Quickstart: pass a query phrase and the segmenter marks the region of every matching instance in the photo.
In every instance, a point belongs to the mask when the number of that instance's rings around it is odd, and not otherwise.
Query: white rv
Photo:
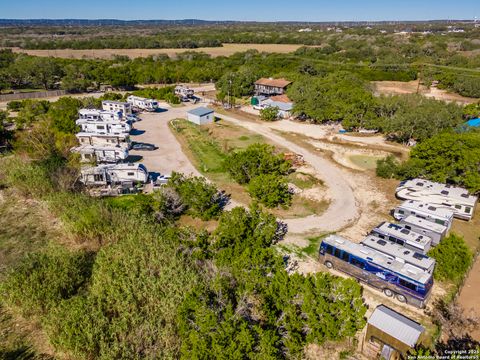
[[[72,151],[78,153],[80,157],[81,162],[111,163],[117,163],[127,159],[129,154],[127,147],[118,145],[110,147],[102,146],[82,145],[72,149]]]
[[[194,90],[182,85],[177,85],[174,90],[176,95],[183,97],[190,98],[194,96]]]
[[[412,180],[404,181],[400,183],[396,190],[397,197],[404,200],[414,200],[428,203],[439,208],[449,209],[453,211],[455,217],[466,220],[470,220],[473,216],[476,205],[478,201],[478,197],[472,195],[465,189],[421,179],[414,179]]]
[[[81,146],[82,145],[105,146],[114,146],[118,145],[123,146],[129,149],[131,145],[131,141],[130,137],[128,133],[112,134],[104,134],[84,132],[80,132],[76,134],[76,136]]]
[[[133,105],[128,102],[124,102],[108,100],[104,100],[103,102],[102,100],[102,106],[103,110],[110,111],[121,111],[125,115],[133,113],[132,112],[132,106]]]
[[[143,164],[138,164],[122,163],[124,164],[103,165],[83,168],[81,171],[80,181],[88,186],[96,186],[115,185],[125,183],[140,183],[145,184],[148,180],[148,172],[146,168]]]
[[[430,237],[432,240],[432,245],[435,246],[439,244],[441,240],[445,237],[448,231],[448,227],[438,224],[434,223],[430,221],[425,220],[412,215],[405,217],[401,221],[401,225],[408,229],[424,235]]]
[[[406,248],[425,255],[430,249],[432,245],[432,239],[425,235],[417,233],[409,229],[405,228],[405,226],[386,222],[383,222],[376,227],[371,231],[371,235],[374,235],[380,238],[397,244]]]
[[[122,111],[109,111],[94,109],[81,109],[78,111],[79,119],[94,121],[98,121],[102,120],[107,121],[118,121],[116,122],[124,121],[124,117]]]
[[[86,132],[104,134],[114,134],[129,133],[132,128],[130,124],[123,122],[97,120],[77,119],[76,123],[81,129],[82,132]]]
[[[369,235],[360,243],[367,247],[382,253],[387,256],[398,261],[410,264],[429,273],[433,273],[435,263],[435,259],[429,257],[398,245],[385,240],[373,235]]]
[[[148,99],[132,95],[130,95],[127,99],[128,103],[130,103],[133,108],[136,108],[142,110],[153,112],[157,110],[159,106],[157,101],[153,99]]]
[[[412,215],[447,227],[447,229],[450,229],[453,221],[453,211],[444,208],[440,208],[430,204],[411,200],[410,200],[403,203],[394,210],[394,215],[395,219],[400,220],[408,216]]]

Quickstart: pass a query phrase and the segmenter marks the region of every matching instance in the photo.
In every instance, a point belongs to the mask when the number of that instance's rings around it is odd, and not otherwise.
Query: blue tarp
[[[474,127],[480,127],[480,118],[475,118],[477,119],[472,119],[468,121],[465,123],[467,126]]]

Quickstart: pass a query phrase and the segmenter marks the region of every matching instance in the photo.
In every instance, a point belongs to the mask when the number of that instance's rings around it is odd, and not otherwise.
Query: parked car
[[[166,185],[171,177],[170,175],[161,175],[159,176],[158,176],[155,182],[155,185],[162,186],[162,185]]]
[[[134,142],[131,147],[132,150],[147,151],[152,151],[157,149],[157,147],[155,145],[146,143],[142,143]]]

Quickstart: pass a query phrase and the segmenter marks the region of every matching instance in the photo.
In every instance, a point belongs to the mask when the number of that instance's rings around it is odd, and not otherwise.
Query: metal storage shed
[[[368,321],[366,336],[366,341],[372,343],[376,343],[383,346],[381,350],[383,356],[388,359],[395,358],[396,353],[405,356],[409,350],[415,347],[420,337],[425,330],[420,324],[406,317],[383,305],[379,305],[375,310]]]
[[[187,119],[192,122],[198,125],[202,125],[206,124],[211,123],[214,121],[214,111],[211,109],[204,107],[198,107],[187,112]]]

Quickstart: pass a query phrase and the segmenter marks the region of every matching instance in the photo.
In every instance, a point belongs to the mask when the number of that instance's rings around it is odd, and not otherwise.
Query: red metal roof
[[[274,87],[285,88],[292,82],[285,79],[277,79],[261,78],[254,83],[257,85],[261,85]]]

